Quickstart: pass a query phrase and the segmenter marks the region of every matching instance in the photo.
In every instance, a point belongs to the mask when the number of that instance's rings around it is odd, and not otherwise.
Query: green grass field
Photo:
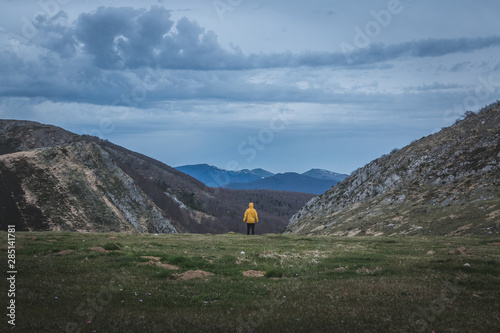
[[[500,239],[444,237],[372,238],[275,235],[249,236],[236,234],[214,235],[180,234],[175,235],[60,233],[55,232],[33,233],[17,232],[16,237],[16,289],[15,294],[16,316],[14,331],[24,332],[346,332],[497,332],[500,328]],[[244,277],[243,271],[260,271],[263,277]],[[182,273],[197,271],[199,277],[184,280]],[[3,247],[3,271],[7,273],[7,249]],[[1,331],[7,332],[9,318],[4,315]],[[3,295],[9,288],[8,281],[3,278]],[[0,232],[3,244],[7,244],[7,232]],[[9,300],[2,296],[5,314]],[[199,271],[209,272],[213,275],[202,275]],[[165,264],[178,266],[177,271]],[[435,255],[427,254],[431,249]]]

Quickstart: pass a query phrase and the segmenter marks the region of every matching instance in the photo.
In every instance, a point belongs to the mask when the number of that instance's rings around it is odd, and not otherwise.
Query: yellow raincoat
[[[258,216],[257,212],[254,208],[254,207],[253,203],[249,203],[249,207],[245,212],[244,216],[243,221],[249,224],[259,223],[258,222]]]

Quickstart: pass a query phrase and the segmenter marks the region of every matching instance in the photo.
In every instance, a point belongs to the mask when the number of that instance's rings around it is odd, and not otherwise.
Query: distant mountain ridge
[[[256,169],[250,170],[246,169],[238,171],[229,171],[205,164],[198,164],[175,167],[180,171],[184,172],[211,187],[219,187],[235,189],[262,189],[298,192],[316,194],[321,194],[347,177],[348,175],[342,174],[320,169],[312,169],[302,174],[290,172],[277,174],[261,169]]]
[[[333,235],[343,236],[364,235],[445,235],[449,236],[474,234],[493,235],[500,233],[500,101],[482,109],[479,113],[467,112],[464,117],[453,125],[429,136],[420,139],[401,149],[395,149],[389,154],[375,160],[355,171],[346,179],[323,194],[312,199],[296,214],[290,220],[286,233]]]
[[[238,189],[262,189],[297,192],[316,194],[317,195],[321,194],[340,182],[336,180],[320,179],[295,173],[283,173],[257,180],[250,183],[231,183],[224,186],[225,188]]]
[[[345,174],[341,174],[334,172],[322,169],[312,169],[308,171],[301,174],[303,175],[319,179],[333,180],[339,182],[343,181],[343,180],[349,176],[349,175]]]
[[[222,187],[230,183],[236,182],[239,183],[249,183],[262,178],[273,176],[274,174],[268,171],[261,169],[250,170],[246,169],[237,171],[224,170],[217,167],[206,164],[199,164],[195,165],[187,165],[176,167],[176,169],[189,175],[205,184],[206,186],[213,187]]]
[[[0,229],[5,230],[8,224],[15,224],[18,230],[50,230],[100,232],[112,231],[170,233],[180,232],[221,233],[230,231],[244,232],[243,214],[250,200],[254,202],[262,222],[259,226],[258,233],[274,233],[282,231],[288,222],[289,217],[311,198],[310,194],[266,191],[241,191],[219,188],[209,188],[194,178],[161,162],[96,137],[75,134],[55,126],[20,120],[0,120]]]

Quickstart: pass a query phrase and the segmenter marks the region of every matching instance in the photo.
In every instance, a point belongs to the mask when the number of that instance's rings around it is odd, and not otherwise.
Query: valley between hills
[[[5,231],[8,224],[16,224],[20,230],[33,231],[127,232],[150,233],[211,233],[244,232],[243,214],[249,202],[254,202],[262,222],[258,227],[259,233],[289,233],[345,236],[396,235],[491,235],[500,233],[500,103],[496,102],[475,113],[469,112],[453,125],[381,157],[347,175],[315,169],[303,174],[289,173],[275,175],[263,169],[235,171],[222,170],[206,165],[185,166],[173,168],[161,162],[93,136],[75,134],[55,126],[20,120],[0,120],[0,227]],[[216,188],[209,180],[219,179]]]
[[[261,233],[277,233],[285,228],[290,217],[315,195],[304,193],[257,190],[241,191],[222,188],[210,188],[188,175],[158,161],[95,137],[75,134],[54,126],[25,121],[1,120],[0,125],[0,179],[2,186],[0,193],[0,225],[3,230],[10,224],[16,224],[19,230],[40,231],[44,230],[94,232],[183,233],[208,233],[243,232],[245,226],[241,219],[249,201],[253,200],[259,208],[260,216],[265,223],[259,225]]]

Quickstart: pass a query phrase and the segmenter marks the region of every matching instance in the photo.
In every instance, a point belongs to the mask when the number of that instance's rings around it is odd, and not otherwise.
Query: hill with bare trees
[[[54,126],[25,121],[0,120],[0,226],[3,230],[10,224],[16,224],[19,230],[53,230],[106,232],[111,231],[153,232],[158,233],[184,232],[205,233],[243,232],[245,228],[242,218],[249,201],[253,201],[259,211],[262,222],[256,230],[260,233],[273,233],[282,231],[287,224],[290,217],[311,198],[311,194],[270,191],[242,191],[210,188],[193,178],[161,162],[95,137],[75,134]]]

